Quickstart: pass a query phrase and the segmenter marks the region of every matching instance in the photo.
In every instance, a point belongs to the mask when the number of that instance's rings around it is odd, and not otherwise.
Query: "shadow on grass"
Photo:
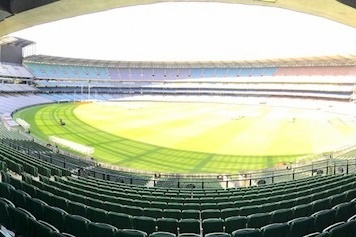
[[[31,108],[26,113],[26,109],[20,113],[31,125],[31,129],[41,138],[51,136],[56,136],[96,148],[93,157],[95,160],[123,167],[156,172],[187,173],[234,173],[240,171],[255,170],[272,167],[278,163],[294,161],[300,156],[305,154],[295,155],[257,156],[225,155],[220,154],[199,152],[175,149],[158,146],[125,138],[99,130],[91,125],[79,120],[75,114],[74,110],[80,104],[55,104],[53,105],[39,106]],[[66,126],[60,126],[58,121],[61,119],[66,122]]]

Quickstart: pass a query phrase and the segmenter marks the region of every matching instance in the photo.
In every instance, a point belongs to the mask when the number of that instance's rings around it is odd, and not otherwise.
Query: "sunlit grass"
[[[112,102],[108,103],[81,103],[56,104],[32,107],[19,112],[14,116],[22,118],[31,125],[31,133],[43,140],[47,140],[49,136],[55,136],[95,148],[94,158],[99,161],[125,167],[153,171],[183,173],[231,173],[243,170],[255,170],[273,166],[286,162],[294,162],[299,156],[331,151],[355,140],[356,129],[353,122],[346,122],[334,115],[317,111],[289,108],[270,107],[261,105],[251,106],[231,104],[197,103],[132,102]],[[65,126],[58,125],[61,118],[66,122]]]

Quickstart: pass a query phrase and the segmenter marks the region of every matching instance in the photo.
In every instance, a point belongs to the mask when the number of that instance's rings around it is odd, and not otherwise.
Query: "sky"
[[[36,26],[11,34],[12,35],[37,42],[37,54],[77,58],[97,59],[127,61],[230,61],[303,57],[356,54],[356,28],[351,27],[319,17],[283,9],[268,7],[221,3],[169,2],[120,8],[97,13],[80,16]]]

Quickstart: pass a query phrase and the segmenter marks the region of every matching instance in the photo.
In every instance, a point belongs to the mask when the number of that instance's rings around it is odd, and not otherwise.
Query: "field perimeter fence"
[[[297,179],[315,176],[356,173],[356,157],[352,156],[344,156],[342,155],[356,149],[356,145],[345,147],[337,151],[321,154],[310,155],[309,157],[303,157],[296,163],[287,163],[280,166],[257,171],[236,172],[235,174],[178,174],[138,171],[115,166],[103,165],[87,158],[82,159],[77,156],[66,156],[69,154],[58,149],[51,149],[50,152],[44,152],[33,146],[29,145],[25,145],[20,142],[15,140],[1,139],[0,142],[20,151],[51,163],[63,168],[70,169],[73,175],[86,176],[123,183],[131,185],[144,185],[150,187],[162,187],[191,189],[228,188],[237,188],[283,182]],[[49,145],[36,141],[40,145],[44,146]]]

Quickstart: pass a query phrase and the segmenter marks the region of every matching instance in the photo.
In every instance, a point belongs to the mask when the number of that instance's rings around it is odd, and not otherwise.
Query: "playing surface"
[[[265,105],[244,105],[217,103],[159,102],[101,102],[99,103],[68,103],[37,106],[23,110],[15,114],[15,118],[20,117],[31,125],[31,134],[45,140],[50,136],[54,136],[95,148],[93,156],[96,160],[124,167],[161,172],[190,173],[230,173],[243,170],[255,170],[280,164],[284,162],[294,161],[300,156],[332,151],[338,148],[356,142],[356,125],[354,121],[346,117],[317,110],[313,110],[278,107],[272,107]],[[65,126],[58,125],[60,118],[65,122]]]

